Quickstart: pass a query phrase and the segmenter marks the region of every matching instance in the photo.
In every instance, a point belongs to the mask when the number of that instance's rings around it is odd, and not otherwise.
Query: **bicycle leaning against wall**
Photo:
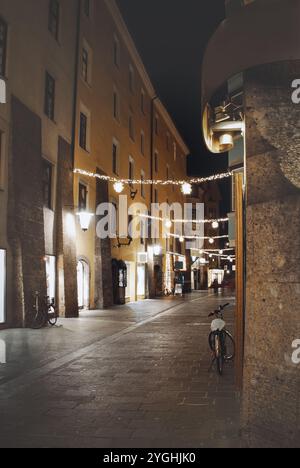
[[[223,374],[224,363],[229,362],[233,360],[235,356],[235,344],[234,340],[232,336],[226,328],[226,322],[224,321],[223,314],[224,309],[230,305],[229,302],[213,312],[209,314],[209,317],[215,316],[215,318],[211,324],[211,332],[209,336],[209,346],[212,351],[213,355],[212,367],[215,362],[217,366],[217,370],[220,375],[224,375]]]
[[[52,326],[52,327],[56,325],[58,318],[54,298],[50,299],[47,295],[42,301],[40,298],[40,294],[36,291],[34,295],[33,311],[32,315],[31,328],[34,329],[40,329],[44,327],[48,324]]]

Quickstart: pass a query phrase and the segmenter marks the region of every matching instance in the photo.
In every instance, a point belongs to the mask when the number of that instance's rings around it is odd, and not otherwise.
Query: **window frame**
[[[142,183],[143,182],[145,181],[146,177],[145,171],[143,170],[141,170],[141,197],[144,199],[146,198],[145,185],[146,184]]]
[[[120,41],[116,34],[115,36],[114,34],[113,47],[113,61],[115,66],[119,69],[120,67],[121,54],[121,50]]]
[[[120,145],[118,141],[114,138],[112,142],[112,170],[113,174],[118,176],[119,174],[119,157]],[[116,152],[114,152],[114,147],[116,150]]]
[[[5,30],[4,34],[3,47],[3,58],[2,71],[0,65],[0,77],[5,78],[7,74],[7,61],[8,41],[8,24],[5,20],[1,14],[0,17],[0,28],[1,26],[1,22],[3,25]],[[1,41],[0,43],[0,48],[1,46]]]
[[[81,180],[79,180],[78,185],[78,212],[83,212],[88,210],[89,203],[88,196],[88,184],[85,182]],[[83,208],[83,204],[81,207],[81,199],[80,201],[81,194],[81,187],[84,188],[85,192],[85,205]]]
[[[55,79],[47,69],[45,72],[45,79],[44,100],[44,113],[48,119],[52,121],[53,122],[55,122],[55,118],[56,90],[56,81]],[[48,105],[49,107],[49,99],[51,100],[52,99],[51,109],[49,111]],[[52,83],[52,93],[51,90],[51,85],[49,89],[49,87]]]
[[[129,160],[128,175],[129,180],[134,180],[135,176],[135,163],[134,159],[130,154],[129,156]]]
[[[53,171],[54,167],[52,163],[46,159],[42,157],[43,172],[43,176],[42,180],[43,186],[43,207],[49,209],[49,210],[53,210]],[[45,173],[45,168],[51,169],[50,170],[50,178],[47,182],[48,188],[47,198],[47,202],[46,203],[45,190],[45,177],[44,179]]]
[[[55,39],[58,43],[59,39],[60,29],[61,9],[61,6],[59,0],[49,0],[48,22],[48,29],[50,33]],[[57,13],[54,12],[52,6],[56,5],[57,7]],[[53,20],[55,25],[55,30],[51,29],[53,28],[53,24],[51,20]]]

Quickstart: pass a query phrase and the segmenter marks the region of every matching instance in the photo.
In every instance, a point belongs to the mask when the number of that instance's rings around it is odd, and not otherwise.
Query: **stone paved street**
[[[167,447],[239,447],[239,400],[234,388],[233,365],[227,365],[223,379],[218,377],[214,368],[209,374],[210,356],[207,341],[210,321],[207,314],[219,304],[227,301],[228,297],[217,298],[209,293],[197,293],[184,298],[141,302],[107,311],[82,313],[80,319],[60,320],[58,328],[38,331],[24,330],[10,330],[0,332],[1,353],[0,360],[5,363],[0,365],[0,447],[106,447],[110,448]],[[228,329],[233,329],[234,298],[230,297],[231,307],[227,317]]]

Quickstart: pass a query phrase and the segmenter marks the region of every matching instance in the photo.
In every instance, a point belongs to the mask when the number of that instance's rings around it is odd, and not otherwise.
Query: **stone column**
[[[249,446],[262,447],[285,447],[300,446],[300,367],[292,363],[292,342],[300,336],[300,105],[293,104],[291,98],[292,93],[291,84],[295,78],[300,78],[300,62],[282,62],[258,67],[245,73],[245,94],[248,192],[247,209],[247,283],[246,330],[242,418],[245,440]]]
[[[10,319],[9,325],[16,327],[29,325],[32,318],[35,291],[39,292],[42,299],[46,294],[45,248],[42,185],[41,129],[41,119],[31,111],[15,97],[12,97],[12,138],[10,148],[8,182],[9,197],[8,206],[8,241],[11,249],[13,286],[11,290],[12,297],[8,301],[12,309],[9,313]]]
[[[96,232],[95,234],[95,303],[95,307],[100,309],[112,307],[114,300],[113,295],[112,274],[111,239],[99,239]],[[96,184],[96,209],[99,204],[108,202],[109,200],[108,182],[97,179]],[[98,168],[98,174],[103,174]]]
[[[57,237],[57,283],[59,314],[68,318],[78,317],[79,313],[78,306],[77,279],[76,240],[75,216],[74,209],[73,184],[74,180],[71,147],[64,139],[60,137],[58,143],[57,185],[56,227]]]

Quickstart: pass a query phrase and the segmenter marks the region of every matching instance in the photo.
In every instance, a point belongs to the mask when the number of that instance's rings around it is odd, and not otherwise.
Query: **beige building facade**
[[[74,173],[74,168],[124,179],[186,179],[186,157],[189,152],[166,109],[158,98],[116,4],[111,0],[29,0],[25,2],[2,0],[0,8],[0,77],[6,84],[6,103],[0,105],[0,208],[2,221],[0,227],[0,328],[29,325],[32,314],[34,293],[38,290],[41,299],[47,295],[55,298],[61,316],[71,317],[78,316],[78,309],[110,307],[114,304],[138,300],[162,293],[174,253],[185,255],[183,247],[176,249],[172,239],[153,240],[141,237],[137,239],[123,238],[101,239],[95,233],[102,216],[96,208],[103,203],[112,203],[119,211],[119,195],[115,191],[112,183]],[[122,196],[126,196],[127,203],[143,203],[149,212],[151,202],[184,201],[179,186],[154,187],[140,183],[133,186],[126,184]],[[94,215],[88,230],[83,232],[77,213],[88,211]],[[153,243],[161,247],[159,256],[153,254]]]

